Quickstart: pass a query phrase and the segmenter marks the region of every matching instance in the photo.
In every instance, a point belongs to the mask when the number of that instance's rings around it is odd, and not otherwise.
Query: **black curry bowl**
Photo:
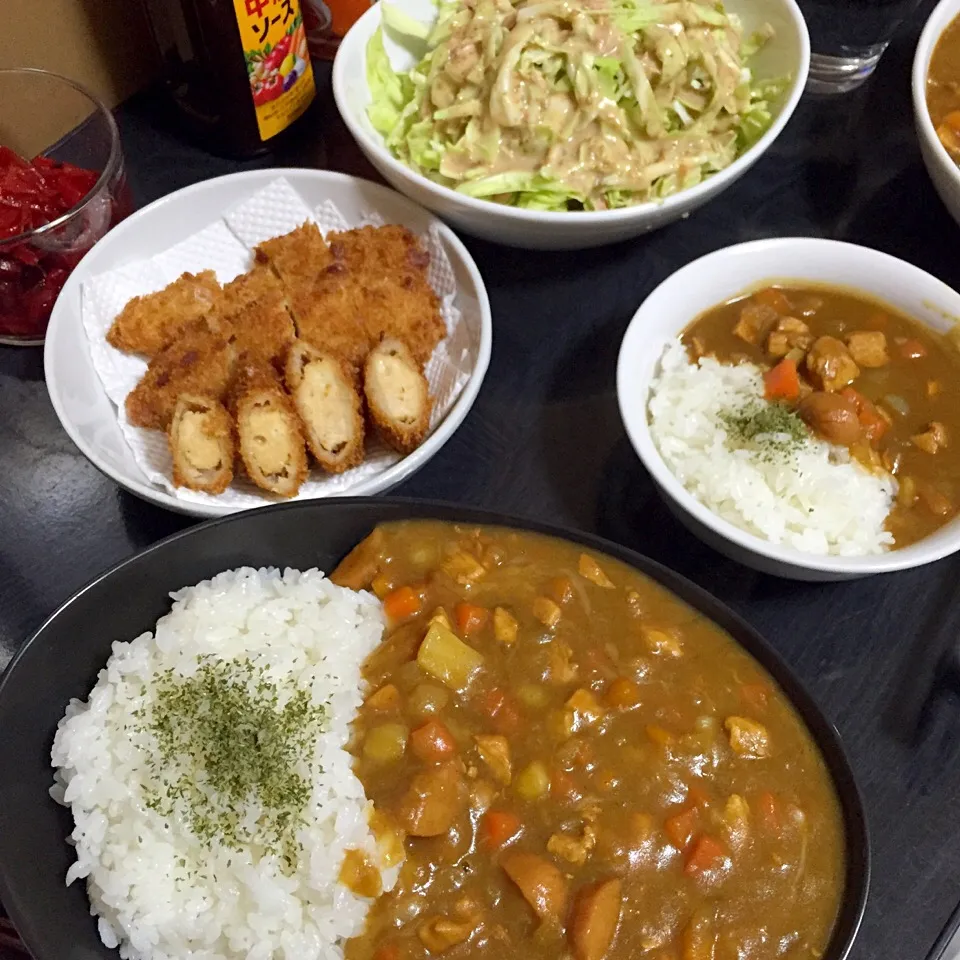
[[[344,498],[263,508],[204,523],[161,542],[105,572],[64,604],[17,653],[0,682],[0,899],[36,960],[116,960],[117,952],[101,944],[82,882],[66,887],[63,879],[74,857],[65,840],[73,828],[71,814],[47,795],[52,781],[50,750],[57,725],[71,697],[85,698],[109,656],[112,641],[130,639],[151,628],[169,609],[170,592],[238,566],[318,567],[328,571],[379,522],[422,519],[513,527],[563,538],[617,558],[660,584],[725,630],[773,676],[798,711],[821,750],[842,807],[847,853],[847,875],[838,921],[823,960],[842,960],[848,956],[864,911],[870,875],[868,836],[862,801],[838,734],[799,680],[769,644],[725,605],[681,576],[632,551],[597,537],[484,511],[446,504],[388,499]]]

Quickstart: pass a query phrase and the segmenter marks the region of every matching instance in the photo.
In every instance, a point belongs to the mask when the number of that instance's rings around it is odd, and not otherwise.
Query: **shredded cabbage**
[[[755,81],[747,63],[773,35],[768,26],[745,38],[739,21],[718,2],[682,0],[440,0],[434,24],[426,26],[384,0],[382,24],[367,47],[367,80],[371,95],[368,117],[394,155],[418,172],[461,193],[537,210],[601,210],[663,199],[727,167],[767,131],[790,79]],[[383,43],[382,31],[427,53],[405,74],[394,71]]]

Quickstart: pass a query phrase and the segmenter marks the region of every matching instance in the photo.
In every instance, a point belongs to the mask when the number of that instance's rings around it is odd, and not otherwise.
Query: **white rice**
[[[56,783],[51,792],[55,799],[71,807],[76,825],[71,837],[78,857],[67,874],[67,884],[84,877],[103,943],[133,960],[244,958],[251,960],[341,960],[341,941],[360,932],[370,903],[336,882],[345,848],[361,848],[384,866],[368,824],[369,806],[346,749],[350,724],[363,697],[360,664],[382,637],[383,617],[376,598],[332,585],[320,572],[242,568],[174,593],[172,610],[149,632],[130,642],[117,642],[87,702],[72,701],[59,725],[52,751]],[[134,712],[153,703],[156,673],[168,670],[187,677],[196,672],[199,656],[226,661],[248,658],[268,682],[310,692],[312,704],[326,706],[326,716],[311,765],[304,764],[303,775],[311,774],[312,792],[297,838],[303,848],[292,874],[286,875],[275,852],[202,844],[191,831],[186,815],[163,816],[146,806],[142,787],[149,779],[146,761],[153,735],[134,719]],[[381,870],[386,890],[395,884],[397,869]]]
[[[852,556],[882,553],[893,544],[893,536],[883,528],[897,489],[894,478],[886,474],[871,473],[850,457],[848,449],[811,437],[785,457],[765,457],[730,438],[722,416],[763,401],[763,370],[752,363],[723,364],[708,356],[692,364],[683,345],[676,341],[667,348],[651,388],[649,415],[652,438],[667,465],[688,491],[715,514],[756,536],[812,554]]]

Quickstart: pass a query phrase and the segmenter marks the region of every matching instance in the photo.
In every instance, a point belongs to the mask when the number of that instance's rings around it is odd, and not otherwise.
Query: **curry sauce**
[[[926,89],[927,105],[931,119],[939,138],[953,159],[960,163],[960,17],[956,17],[947,27],[939,38],[931,57]]]
[[[364,933],[347,943],[347,960],[417,960],[480,957],[502,960],[628,960],[759,960],[819,957],[829,942],[845,882],[844,836],[840,810],[823,758],[792,706],[766,672],[724,632],[652,581],[622,563],[563,541],[523,532],[416,521],[382,525],[343,562],[332,578],[346,587],[371,588],[382,598],[390,626],[364,668],[369,692],[353,731],[354,768],[375,808],[374,825],[382,838],[403,839],[406,855],[397,886],[373,903]],[[364,872],[351,862],[344,879],[359,883]]]
[[[899,548],[925,537],[955,517],[960,503],[960,355],[955,341],[858,292],[821,286],[769,287],[732,300],[704,313],[685,330],[682,338],[692,359],[708,354],[725,363],[752,362],[766,370],[768,393],[796,410],[814,432],[830,443],[848,447],[853,457],[870,470],[885,472],[897,478],[898,494],[885,526]],[[778,370],[790,375],[778,384]]]

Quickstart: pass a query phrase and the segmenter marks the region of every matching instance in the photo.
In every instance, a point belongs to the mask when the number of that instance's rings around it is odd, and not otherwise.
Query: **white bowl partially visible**
[[[650,388],[665,349],[701,313],[749,289],[768,282],[826,284],[856,289],[889,304],[933,330],[946,331],[960,318],[960,294],[913,265],[872,249],[835,241],[806,238],[781,238],[746,243],[718,250],[683,267],[658,286],[635,313],[622,342],[617,369],[618,400],[627,435],[669,509],[699,538],[725,555],[759,571],[793,579],[812,581],[844,580],[920,566],[960,550],[960,517],[918,542],[883,554],[857,557],[823,556],[805,553],[762,539],[717,516],[686,490],[661,457],[651,435],[648,414]]]
[[[381,22],[381,4],[374,4],[349,31],[340,46],[333,67],[333,91],[338,110],[356,142],[374,167],[397,189],[467,233],[499,243],[533,249],[578,249],[599,246],[643,234],[682,218],[723,191],[748,171],[778,137],[798,104],[806,82],[811,50],[805,22],[795,0],[728,0],[727,9],[741,17],[748,32],[768,22],[776,29],[775,37],[751,62],[757,76],[764,78],[790,76],[792,81],[773,123],[765,135],[730,166],[699,184],[663,200],[620,209],[594,212],[547,212],[522,209],[466,196],[434,182],[398,161],[385,146],[383,138],[372,126],[366,112],[371,99],[366,79],[366,47]],[[386,37],[384,42],[395,68],[406,69],[414,63],[409,53]],[[394,0],[397,7],[423,19],[424,0]]]
[[[150,482],[139,466],[121,430],[116,412],[96,371],[81,316],[82,284],[93,276],[133,262],[154,257],[204,227],[282,176],[311,208],[331,199],[349,223],[375,211],[388,223],[399,223],[422,235],[436,224],[455,276],[457,306],[470,339],[473,364],[468,380],[448,413],[418,448],[389,467],[345,489],[345,496],[377,494],[393,488],[430,460],[456,431],[475,400],[488,367],[492,346],[492,319],[487,292],[475,263],[458,237],[446,226],[405,198],[381,185],[339,173],[303,169],[269,169],[229,174],[179,190],[138,211],[100,240],[74,269],[55,304],[45,342],[44,365],[47,388],[56,413],[72,441],[98,469],[133,494],[173,511],[204,517],[224,516],[238,507],[214,500],[203,503],[177,498],[164,487]],[[263,505],[274,502],[265,495]]]
[[[931,57],[943,31],[960,13],[960,0],[941,0],[928,19],[917,46],[912,69],[912,93],[915,123],[924,164],[939,196],[953,218],[960,224],[960,166],[950,156],[937,135],[927,107],[926,88]]]

